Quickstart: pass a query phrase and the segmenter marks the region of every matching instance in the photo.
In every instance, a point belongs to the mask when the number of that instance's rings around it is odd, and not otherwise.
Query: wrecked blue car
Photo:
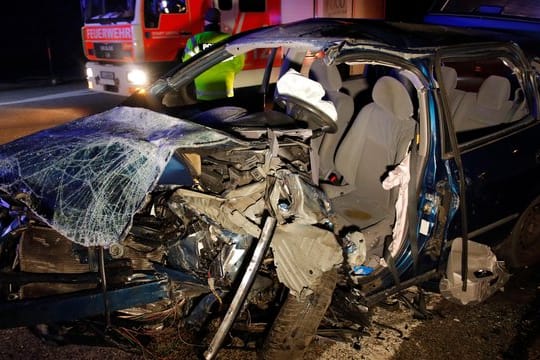
[[[540,254],[540,131],[537,57],[502,34],[445,27],[366,20],[316,19],[255,30],[226,39],[174,68],[144,92],[136,94],[119,107],[13,141],[0,147],[1,327],[58,323],[99,316],[108,327],[114,326],[117,316],[141,324],[176,320],[195,333],[205,331],[212,320],[221,319],[203,344],[205,359],[214,359],[222,346],[232,346],[236,337],[267,359],[299,358],[319,328],[326,334],[360,332],[372,307],[410,287],[441,292],[447,299],[464,305],[482,302],[505,284],[514,269],[538,262]],[[234,96],[205,101],[196,99],[194,77],[234,56],[245,56],[245,67],[235,78]]]

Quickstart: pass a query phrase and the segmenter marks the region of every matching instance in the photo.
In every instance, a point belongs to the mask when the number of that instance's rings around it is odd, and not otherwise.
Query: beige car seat
[[[390,191],[383,189],[382,182],[387,173],[392,167],[401,162],[407,153],[409,145],[414,136],[415,122],[412,117],[414,108],[411,99],[404,85],[393,77],[383,76],[375,83],[372,94],[373,102],[363,107],[344,137],[337,150],[335,160],[335,170],[344,177],[344,186],[324,186],[331,198],[335,211],[347,222],[363,228],[376,223],[388,216],[393,216],[395,198]]]
[[[342,87],[342,80],[339,72],[335,64],[326,65],[322,59],[316,59],[311,65],[309,73],[309,77],[322,85],[326,92],[327,99],[333,102],[338,115],[337,120],[337,132],[330,134],[325,134],[321,140],[318,150],[320,160],[319,173],[321,178],[327,177],[330,170],[334,168],[334,160],[336,149],[352,117],[354,110],[354,101],[352,97],[340,91]]]

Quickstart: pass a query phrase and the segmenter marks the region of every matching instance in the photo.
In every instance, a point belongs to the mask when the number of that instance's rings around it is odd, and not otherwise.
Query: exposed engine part
[[[117,259],[122,258],[124,255],[124,246],[120,244],[116,243],[114,244],[112,244],[109,248],[109,252],[112,258]]]
[[[310,225],[291,223],[279,225],[276,229],[271,246],[273,251],[278,277],[290,290],[292,294],[298,297],[304,297],[312,293],[322,275],[343,262],[342,249],[332,232]]]
[[[119,317],[133,321],[144,323],[145,325],[154,324],[158,325],[167,320],[178,319],[182,318],[187,319],[189,314],[193,314],[193,300],[200,298],[209,293],[208,287],[206,286],[188,282],[182,282],[181,285],[173,281],[170,285],[169,292],[169,297],[162,300],[140,306],[123,309],[118,311]]]
[[[239,210],[236,206],[237,203],[243,203],[234,195],[240,195],[240,192],[230,192],[228,197],[224,198],[185,189],[178,189],[173,195],[169,202],[169,206],[172,211],[180,215],[186,211],[182,207],[187,207],[200,216],[210,219],[224,228],[226,228],[236,233],[258,237],[260,233],[260,228],[241,213],[241,209],[246,207],[244,204]],[[263,198],[264,192],[264,185],[241,188],[246,190],[255,189],[255,192],[251,193],[243,194],[242,198],[254,196],[259,199],[253,199],[253,203]],[[258,214],[259,218],[263,214]]]
[[[289,144],[280,144],[279,153],[279,157],[289,165],[293,167],[295,171],[307,174],[309,172],[310,156],[309,152],[311,148],[306,144],[299,142],[294,141]]]
[[[83,261],[75,251],[73,243],[53,229],[47,227],[35,226],[22,234],[19,249],[19,262],[21,271],[39,273],[82,273],[92,271],[91,265],[87,262]]]
[[[330,214],[331,209],[329,200],[322,191],[315,187],[308,184],[300,175],[292,173],[287,170],[280,170],[276,175],[278,179],[270,195],[270,203],[275,206],[274,211],[277,217],[280,222],[288,221],[292,221],[303,224],[314,224],[326,222]]]
[[[192,232],[187,236],[169,247],[167,251],[167,258],[168,265],[178,269],[181,269],[196,273],[200,270],[204,272],[204,268],[201,266],[200,257],[199,244],[203,244],[205,239],[209,237],[208,233],[204,231]]]
[[[212,160],[220,164],[231,166],[240,171],[248,171],[258,166],[262,165],[265,161],[266,151],[265,149],[257,151],[257,150],[250,148],[251,149],[228,151],[212,153],[211,156]]]
[[[276,224],[276,219],[271,217],[267,217],[252,256],[246,269],[236,292],[231,302],[231,304],[222,322],[216,332],[210,344],[204,354],[205,359],[209,360],[214,358],[222,344],[245,300],[253,283],[259,267],[260,267],[273,235]]]
[[[113,249],[114,252],[120,251],[122,254],[122,258],[130,259],[133,269],[140,270],[152,270],[153,268],[152,262],[161,262],[164,257],[166,249],[164,244],[150,244],[130,234],[123,242]],[[111,258],[115,258],[112,254]]]
[[[133,225],[128,235],[124,241],[109,248],[109,253],[112,258],[130,258],[133,268],[139,270],[152,270],[154,262],[162,262],[165,256],[168,245],[177,241],[187,230],[187,225],[186,215],[178,216],[170,210],[166,202],[170,192],[157,193],[152,201],[148,203],[143,212],[139,213],[134,216]]]
[[[217,285],[222,286],[228,286],[234,281],[236,275],[242,264],[246,253],[250,248],[253,238],[248,235],[242,235],[223,230],[213,225],[207,225],[207,227],[192,233],[176,242],[167,249],[167,261],[170,266],[186,271],[190,273],[194,273],[203,278],[211,276],[217,280]]]
[[[276,298],[276,293],[275,282],[270,278],[266,276],[260,274],[256,276],[256,277],[249,293],[247,297],[247,302],[256,306],[261,309],[266,309],[271,301]]]
[[[26,231],[22,234],[18,251],[19,266],[22,272],[35,273],[66,273],[79,274],[93,271],[88,263],[81,263],[80,259],[73,253],[73,243],[52,229],[44,227],[36,227],[31,230]],[[91,284],[61,284],[43,283],[31,283],[21,286],[17,294],[18,298],[24,299],[36,297],[44,295],[51,295],[87,289],[95,288],[97,283]]]
[[[262,226],[262,218],[265,208],[264,196],[266,188],[266,183],[260,182],[256,182],[227,192],[224,196],[227,200],[232,208],[243,213],[245,217],[257,225]]]
[[[246,253],[251,247],[253,240],[252,236],[235,234],[228,232],[222,232],[221,234],[224,238],[224,242],[228,243],[221,248],[219,255],[214,260],[210,266],[210,270],[209,271],[212,276],[220,279],[219,285],[224,286],[230,286],[234,281],[238,272],[244,261]]]
[[[6,273],[3,282],[12,284],[12,289],[18,292],[11,295],[17,298],[24,299],[96,288],[100,282],[98,275],[94,268],[93,260],[95,248],[85,248],[70,241],[51,228],[34,226],[22,233],[18,250],[19,268],[20,272],[12,272]],[[115,259],[109,257],[104,270],[106,272],[109,283],[116,284],[126,282],[133,273],[132,262],[126,259]]]
[[[209,293],[202,298],[194,307],[184,321],[191,328],[196,331],[200,331],[205,323],[213,312],[216,305],[220,303],[217,296],[224,296],[225,293],[216,294],[212,293]]]
[[[449,300],[464,305],[482,302],[494,293],[504,285],[510,276],[504,267],[504,261],[498,261],[495,255],[488,246],[472,241],[468,240],[468,258],[467,281],[467,291],[462,291],[461,263],[462,243],[462,239],[457,237],[452,243],[447,265],[446,274],[446,278],[441,279],[440,284],[440,290],[442,295]]]
[[[213,153],[203,157],[202,161],[200,177],[200,184],[205,188],[216,194],[222,193],[225,189],[233,189],[239,186],[246,185],[254,181],[260,181],[264,178],[265,172],[260,168],[264,165],[266,155],[264,150],[256,151],[253,148],[248,151],[229,151]]]

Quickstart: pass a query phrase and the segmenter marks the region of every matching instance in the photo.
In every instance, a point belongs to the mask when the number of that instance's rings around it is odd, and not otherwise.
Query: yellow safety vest
[[[240,55],[229,58],[214,66],[195,78],[196,95],[198,100],[214,100],[234,96],[234,83],[235,75],[244,67],[244,55]],[[208,47],[230,36],[229,34],[222,33],[211,31],[206,31],[192,37],[187,42],[183,57],[183,61],[189,58]]]

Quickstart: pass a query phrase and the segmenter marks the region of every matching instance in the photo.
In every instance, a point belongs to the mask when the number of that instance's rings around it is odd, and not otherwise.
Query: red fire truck
[[[293,1],[275,0],[80,0],[84,21],[82,29],[83,48],[87,59],[86,70],[89,89],[124,95],[128,95],[145,86],[174,62],[181,58],[184,46],[190,37],[203,30],[203,15],[207,8],[213,6],[222,12],[222,31],[232,34],[258,27],[288,22],[310,17],[324,16],[345,17],[384,17],[385,0],[299,0]],[[246,67],[258,67],[258,63],[247,60]]]

